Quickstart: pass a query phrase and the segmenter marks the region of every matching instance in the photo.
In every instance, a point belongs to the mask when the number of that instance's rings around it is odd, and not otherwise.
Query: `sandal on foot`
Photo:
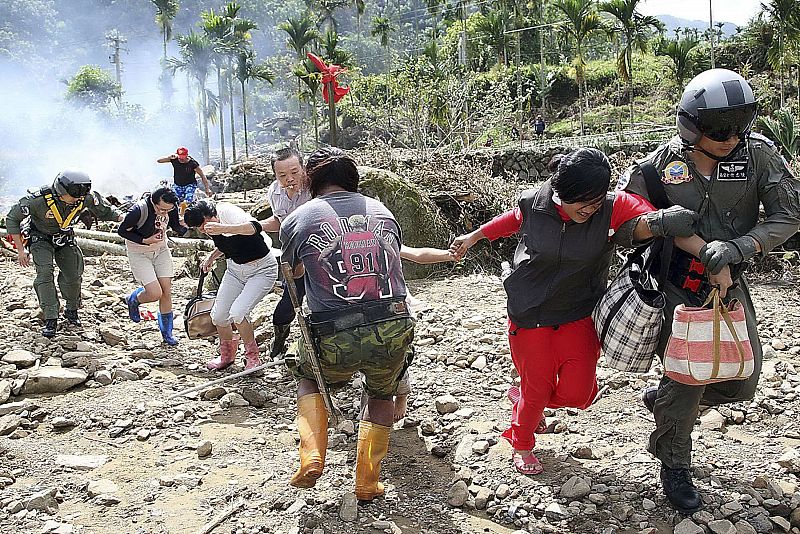
[[[521,395],[519,386],[512,386],[507,390],[506,395],[507,397],[512,404],[516,404],[519,400]],[[534,430],[535,434],[541,434],[546,433],[547,429],[547,423],[544,414]]]
[[[530,451],[522,451],[514,450],[512,454],[512,459],[514,466],[519,473],[526,475],[533,475],[540,474],[543,470],[543,466],[537,457]]]
[[[543,434],[547,432],[548,425],[544,416],[542,416],[542,417],[537,425],[536,430],[535,428],[534,433],[539,434]]]

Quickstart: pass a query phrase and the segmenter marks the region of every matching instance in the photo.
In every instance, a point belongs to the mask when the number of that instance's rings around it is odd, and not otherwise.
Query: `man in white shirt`
[[[265,232],[278,232],[283,219],[311,198],[310,192],[308,188],[308,179],[303,164],[302,154],[293,148],[286,148],[277,151],[272,160],[272,169],[277,179],[270,184],[267,193],[273,215],[260,223]],[[270,356],[274,358],[283,353],[286,347],[286,341],[290,333],[290,326],[295,317],[294,309],[287,290],[283,294],[273,314],[273,323],[274,333],[270,349]],[[305,294],[304,272],[301,265],[294,273],[295,283],[301,300]]]

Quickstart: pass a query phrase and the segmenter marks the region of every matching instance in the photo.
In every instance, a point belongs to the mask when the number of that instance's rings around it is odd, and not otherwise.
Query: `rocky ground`
[[[752,290],[761,318],[760,333],[768,346],[760,388],[754,401],[704,411],[695,432],[695,476],[707,502],[704,510],[687,519],[671,512],[657,484],[658,464],[643,450],[653,421],[638,399],[641,388],[658,380],[658,368],[647,375],[628,375],[600,366],[601,397],[588,411],[560,410],[548,414],[548,433],[539,437],[537,448],[546,472],[533,478],[517,475],[511,466],[509,445],[497,435],[508,424],[509,404],[504,394],[514,380],[504,332],[504,294],[496,275],[479,274],[411,283],[415,296],[422,301],[415,344],[414,389],[407,418],[397,425],[383,469],[388,495],[368,505],[357,505],[353,493],[357,388],[347,388],[334,396],[347,417],[331,434],[326,473],[314,489],[300,491],[286,484],[297,463],[293,380],[283,367],[181,398],[171,398],[176,392],[226,374],[206,371],[204,363],[215,351],[210,342],[182,340],[179,348],[162,347],[155,322],[129,323],[122,298],[133,286],[125,258],[86,258],[84,330],[66,330],[50,342],[38,335],[31,271],[0,259],[0,308],[5,317],[5,333],[0,339],[0,524],[3,533],[203,533],[222,514],[227,516],[212,531],[223,533],[507,533],[512,531],[574,533],[703,533],[800,532],[800,292],[792,282],[763,280]],[[278,297],[274,293],[257,309],[264,348],[270,334],[269,315]],[[185,276],[176,281],[176,308],[180,308],[195,284]]]

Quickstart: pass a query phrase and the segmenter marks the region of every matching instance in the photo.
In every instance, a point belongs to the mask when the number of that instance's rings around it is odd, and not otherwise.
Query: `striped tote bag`
[[[673,316],[672,331],[667,347],[664,360],[665,374],[675,381],[690,385],[701,385],[730,380],[744,380],[752,375],[754,368],[754,357],[748,334],[744,310],[741,304],[735,300],[726,305],[721,300],[717,289],[713,289],[706,302],[702,307],[688,307],[681,305],[676,307]]]

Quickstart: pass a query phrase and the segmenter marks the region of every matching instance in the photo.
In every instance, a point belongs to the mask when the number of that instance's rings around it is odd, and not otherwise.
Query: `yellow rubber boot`
[[[366,421],[361,421],[359,425],[359,432],[357,454],[355,493],[358,500],[369,501],[384,494],[384,486],[379,480],[381,462],[387,453],[391,428]]]
[[[290,485],[301,488],[312,488],[323,472],[328,440],[327,430],[328,414],[321,394],[315,393],[300,397],[297,402],[298,406],[297,425],[300,436],[299,454],[300,458],[300,467],[291,479]]]

